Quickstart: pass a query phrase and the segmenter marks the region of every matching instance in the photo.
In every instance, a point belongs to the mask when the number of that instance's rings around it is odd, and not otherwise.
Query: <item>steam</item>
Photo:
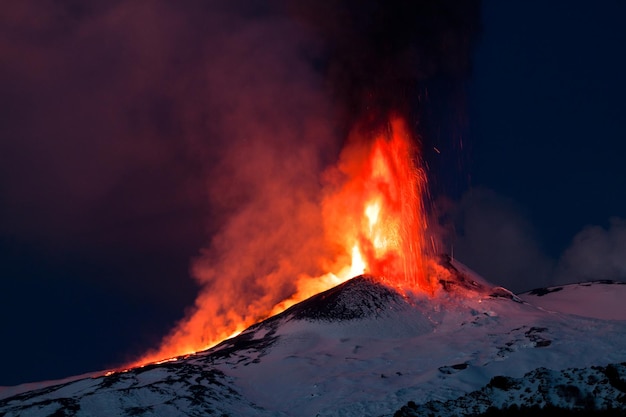
[[[555,284],[562,284],[604,279],[626,281],[626,220],[614,217],[610,219],[608,229],[600,226],[587,226],[573,238],[572,244],[561,256],[557,270]]]
[[[467,191],[460,201],[440,200],[438,213],[444,214],[443,219],[431,220],[431,225],[439,224],[442,228],[440,235],[447,235],[447,250],[460,260],[481,273],[487,280],[516,292],[528,291],[534,288],[605,279],[623,281],[626,277],[626,220],[616,217],[609,219],[608,227],[590,224],[574,235],[571,242],[557,258],[549,256],[539,242],[540,230],[536,230],[532,223],[514,201],[485,188],[474,188]]]

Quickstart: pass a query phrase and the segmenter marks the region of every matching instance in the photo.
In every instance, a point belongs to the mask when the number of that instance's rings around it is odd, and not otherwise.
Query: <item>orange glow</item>
[[[259,320],[280,313],[294,304],[356,276],[365,273],[379,277],[389,283],[403,289],[433,294],[434,287],[425,270],[428,260],[425,237],[427,225],[423,199],[426,193],[426,177],[420,161],[418,151],[404,121],[398,117],[392,117],[385,129],[375,132],[354,132],[342,153],[338,165],[324,174],[326,184],[320,209],[324,232],[324,243],[328,249],[329,257],[319,260],[320,267],[325,273],[316,277],[305,275],[294,277],[295,290],[291,296],[277,303],[268,297],[247,301],[245,309],[217,310],[214,318],[201,314],[210,305],[230,305],[223,300],[233,294],[228,284],[216,285],[211,292],[202,292],[196,301],[196,311],[186,319],[166,338],[158,350],[147,355],[134,365],[141,365],[203,350],[239,333]],[[266,285],[272,285],[272,279],[268,276]],[[220,292],[221,285],[226,289]]]
[[[417,151],[402,119],[395,117],[389,123],[388,128],[368,138],[355,137],[342,154],[339,166],[340,185],[334,189],[324,201],[324,218],[327,223],[326,228],[343,247],[351,249],[353,265],[364,263],[364,272],[381,277],[402,288],[432,293],[434,289],[425,272],[426,260],[425,235],[427,224],[423,201],[426,190],[426,175],[419,164]]]

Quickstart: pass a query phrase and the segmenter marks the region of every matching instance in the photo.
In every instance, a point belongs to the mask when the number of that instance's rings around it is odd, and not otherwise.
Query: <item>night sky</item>
[[[458,257],[493,282],[499,282],[515,291],[521,291],[550,283],[564,283],[595,279],[626,279],[626,168],[622,160],[626,150],[626,125],[623,117],[626,88],[626,58],[621,46],[626,40],[626,28],[619,19],[626,11],[626,3],[618,1],[602,1],[591,7],[586,2],[506,2],[486,1],[483,7],[484,34],[474,57],[474,72],[470,86],[469,176],[472,189],[463,196],[459,221],[466,234],[458,240]]]
[[[356,11],[352,1],[340,12],[354,17],[353,27],[335,26],[325,7],[305,6],[282,13],[289,19],[275,20],[274,6],[232,7],[233,2],[188,2],[188,6],[116,2],[30,1],[0,6],[0,157],[0,316],[2,320],[0,386],[50,379],[111,367],[134,359],[158,343],[193,303],[201,286],[216,285],[193,278],[196,265],[218,259],[237,259],[231,249],[207,251],[209,245],[226,247],[229,233],[219,232],[239,207],[263,208],[271,200],[288,209],[296,196],[255,199],[242,184],[272,196],[273,188],[253,181],[275,175],[314,194],[322,167],[333,163],[350,124],[372,108],[389,103],[414,109],[431,173],[432,194],[445,244],[456,257],[494,283],[516,291],[589,279],[626,279],[626,127],[623,116],[626,105],[625,3],[617,0],[590,3],[579,1],[483,1],[480,16],[452,24],[445,19],[422,31],[394,32],[394,37],[417,45],[406,58],[404,41],[376,49],[376,31],[394,31],[388,22],[369,31],[368,7]],[[361,64],[382,55],[400,69],[400,85],[387,73],[368,72]],[[444,51],[428,49],[433,36],[444,33],[452,40]],[[267,135],[260,143],[248,143],[248,132]],[[294,154],[314,157],[284,165]],[[288,141],[294,131],[301,136],[297,146]],[[255,241],[254,230],[244,227],[248,241]],[[288,247],[288,253],[300,256],[302,248]],[[267,214],[284,220],[285,212]],[[404,15],[390,13],[387,22]]]

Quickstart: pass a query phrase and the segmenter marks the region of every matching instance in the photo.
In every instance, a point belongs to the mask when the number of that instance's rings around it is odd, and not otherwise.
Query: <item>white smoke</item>
[[[556,273],[555,284],[561,284],[601,279],[618,280],[626,280],[626,220],[615,217],[610,219],[608,229],[600,226],[587,226],[573,238],[572,244],[561,256]]]

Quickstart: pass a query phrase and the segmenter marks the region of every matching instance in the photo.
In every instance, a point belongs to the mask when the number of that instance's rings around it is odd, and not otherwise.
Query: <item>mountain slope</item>
[[[502,288],[494,288],[468,269],[448,258],[443,258],[434,273],[440,283],[440,290],[432,297],[400,291],[373,277],[358,277],[296,305],[282,313],[252,326],[241,334],[209,350],[172,361],[104,376],[83,379],[20,394],[0,401],[0,416],[89,415],[205,415],[209,414],[298,416],[303,415],[391,415],[410,400],[417,404],[452,401],[488,385],[496,377],[521,378],[541,367],[557,372],[572,367],[582,368],[626,361],[626,320],[603,320],[589,314],[569,314],[531,304],[525,294],[519,298]],[[590,291],[591,309],[595,309],[602,284],[580,287],[582,291]],[[566,289],[547,293],[542,300],[549,300],[551,295],[574,293]],[[626,297],[626,285],[615,285],[614,290]]]
[[[626,320],[626,306],[624,305],[626,289],[626,283],[608,280],[595,281],[547,288],[540,288],[521,294],[521,298],[529,303],[547,310],[607,320]]]
[[[606,409],[618,410],[623,408],[626,415],[626,361],[625,363],[555,371],[544,368],[539,368],[526,374],[520,378],[515,378],[500,376],[492,378],[486,386],[456,399],[447,401],[433,401],[420,405],[412,402],[395,413],[394,417],[404,417],[428,415],[432,414],[442,416],[477,415],[485,413],[492,407],[502,409],[514,406],[519,409],[535,407],[556,407],[567,409],[586,411]]]

